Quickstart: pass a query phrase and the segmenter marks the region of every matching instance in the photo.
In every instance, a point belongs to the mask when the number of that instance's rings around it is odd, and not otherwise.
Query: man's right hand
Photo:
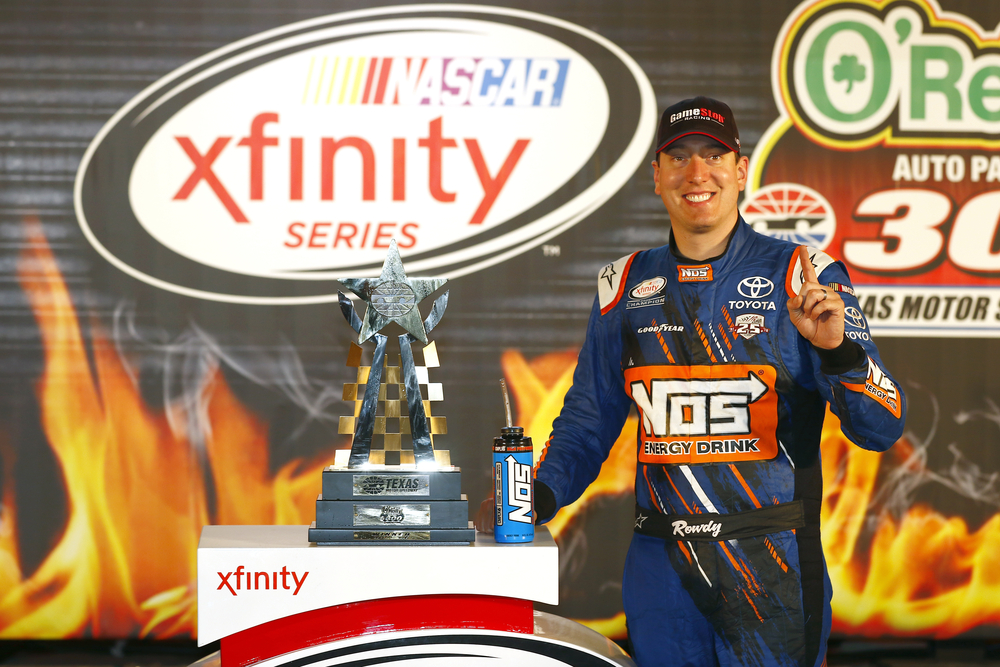
[[[551,489],[543,483],[536,480],[534,486],[534,490],[532,494],[532,516],[534,524],[538,524],[539,520],[536,508],[540,508],[544,513],[543,520],[554,515],[557,509],[555,497]],[[474,522],[477,531],[489,534],[494,533],[495,517],[495,507],[494,496],[490,495],[481,502],[479,510],[475,517]]]
[[[482,501],[478,512],[474,520],[477,531],[490,534],[494,533],[494,522],[495,504],[493,496],[491,496]]]

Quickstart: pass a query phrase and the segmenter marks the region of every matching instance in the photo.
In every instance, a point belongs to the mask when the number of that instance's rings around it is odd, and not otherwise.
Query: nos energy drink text
[[[533,452],[531,439],[523,437],[523,427],[506,427],[501,429],[502,435],[494,439],[493,452],[495,515],[495,541],[504,543],[531,542],[534,537],[532,505],[533,493]]]

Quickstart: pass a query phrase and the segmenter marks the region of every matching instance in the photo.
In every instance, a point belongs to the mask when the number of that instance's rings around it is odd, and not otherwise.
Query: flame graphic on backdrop
[[[553,422],[561,410],[565,395],[572,383],[573,373],[576,367],[577,351],[569,351],[542,355],[529,362],[517,351],[506,351],[501,358],[501,366],[515,397],[518,410],[517,423],[525,424],[525,435],[531,437],[534,445],[534,460],[538,461],[551,430]],[[557,542],[573,521],[593,499],[602,496],[632,495],[636,469],[635,438],[638,421],[634,415],[630,415],[597,478],[576,502],[559,510],[547,526]],[[626,636],[624,611],[608,619],[573,619],[611,638],[620,639]]]
[[[45,371],[37,387],[44,429],[64,477],[69,518],[60,538],[35,572],[25,580],[19,560],[12,445],[0,434],[4,477],[0,513],[0,638],[131,637],[194,636],[196,607],[194,592],[196,546],[202,525],[209,524],[308,524],[312,519],[318,478],[333,449],[312,461],[294,460],[271,475],[266,424],[237,401],[217,368],[203,379],[210,430],[203,455],[168,425],[185,417],[154,410],[145,405],[124,363],[97,321],[91,321],[91,365],[71,298],[36,222],[18,271],[40,328],[45,348]],[[834,589],[834,630],[855,635],[895,635],[949,638],[982,624],[1000,625],[1000,575],[991,564],[1000,562],[1000,514],[971,533],[962,517],[948,518],[925,506],[912,505],[898,519],[884,511],[869,529],[877,477],[888,468],[919,475],[910,444],[901,440],[887,455],[867,452],[849,444],[830,415],[823,432],[825,494],[822,511],[824,543]],[[572,379],[577,352],[547,353],[528,362],[518,351],[507,351],[500,360],[518,404],[519,419],[540,450]],[[597,479],[577,502],[561,510],[548,526],[557,538],[566,534],[590,502],[603,496],[631,496],[635,470],[635,417],[623,429]],[[624,637],[624,615],[581,621],[611,637]],[[215,488],[216,506],[210,512],[205,482],[207,474]]]
[[[212,428],[203,460],[184,438],[172,434],[166,414],[147,408],[122,362],[97,321],[92,322],[92,367],[88,363],[87,352],[71,299],[37,222],[29,222],[29,248],[21,258],[18,275],[39,325],[45,349],[44,374],[37,387],[44,431],[62,470],[69,518],[58,542],[30,578],[23,579],[18,558],[14,485],[5,479],[0,554],[0,638],[143,637],[195,636],[196,548],[202,526],[207,523],[238,524],[304,524],[312,521],[317,481],[329,456],[313,462],[291,461],[273,476],[268,469],[267,425],[242,406],[231,393],[218,369],[205,378],[203,391]],[[205,487],[206,466],[215,488],[215,511],[210,515]]]
[[[898,520],[885,511],[877,517],[873,535],[866,535],[865,526],[879,471],[894,465],[913,475],[925,472],[908,441],[902,438],[885,454],[872,453],[855,447],[843,434],[835,417],[828,414],[822,433],[824,498],[821,514],[824,549],[833,586],[833,627],[836,632],[873,637],[886,635],[949,638],[983,625],[1000,626],[1000,575],[995,564],[1000,562],[1000,514],[995,514],[971,534],[963,517],[947,517],[923,504],[912,504]]]
[[[885,635],[948,638],[985,624],[1000,625],[1000,572],[994,565],[1000,561],[1000,514],[995,515],[971,535],[963,517],[946,517],[923,505],[912,505],[899,520],[884,511],[878,518],[873,537],[865,533],[879,470],[903,466],[912,474],[920,473],[910,443],[902,439],[885,454],[863,451],[844,437],[837,418],[828,412],[822,435],[824,494],[822,509],[823,543],[833,587],[833,630],[844,634],[876,637]],[[569,387],[576,364],[576,351],[543,355],[528,362],[519,352],[509,351],[500,360],[517,398],[519,418],[536,445],[536,461]],[[548,525],[556,538],[565,533],[590,500],[600,495],[632,495],[636,466],[635,451],[636,417],[630,416],[597,479],[577,502],[560,510]],[[579,620],[611,638],[625,637],[624,613],[608,619]]]

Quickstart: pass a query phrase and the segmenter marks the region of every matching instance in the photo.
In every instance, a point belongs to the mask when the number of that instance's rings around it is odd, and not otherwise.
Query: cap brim
[[[676,136],[665,142],[657,148],[656,153],[657,155],[664,150],[671,144],[684,137],[692,135],[699,135],[706,136],[718,142],[733,152],[740,153],[739,148],[734,147],[719,137],[711,133],[703,131],[690,131]]]

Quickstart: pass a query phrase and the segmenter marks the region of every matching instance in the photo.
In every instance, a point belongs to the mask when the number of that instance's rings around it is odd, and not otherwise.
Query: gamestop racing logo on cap
[[[395,238],[410,271],[454,278],[518,255],[576,224],[610,198],[639,167],[652,137],[656,106],[652,88],[636,63],[613,43],[576,25],[535,13],[467,5],[415,5],[342,13],[286,26],[242,40],[189,63],[150,86],[113,116],[88,148],[77,175],[74,206],[85,236],[104,258],[129,275],[161,288],[195,297],[241,303],[302,303],[335,300],[334,278],[346,275],[378,274],[390,241]]]

